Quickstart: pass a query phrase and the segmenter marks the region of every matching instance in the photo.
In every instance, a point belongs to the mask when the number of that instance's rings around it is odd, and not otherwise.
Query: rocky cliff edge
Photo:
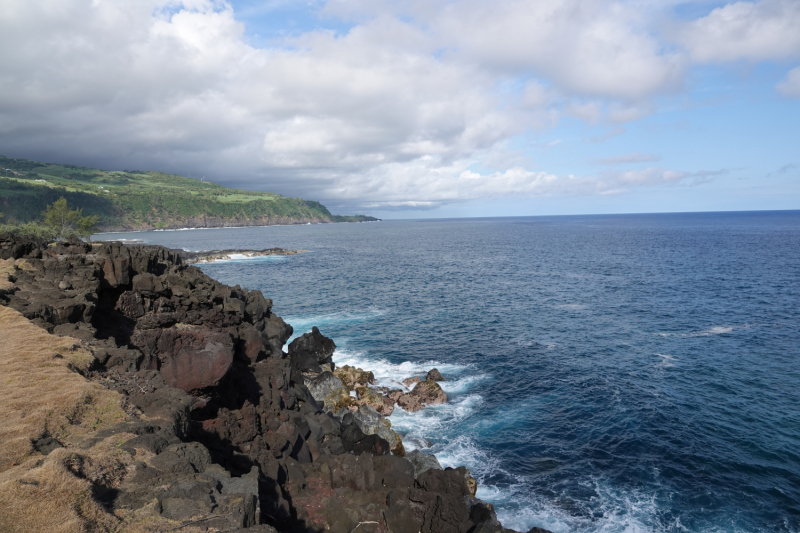
[[[6,342],[2,361],[48,369],[51,388],[69,372],[66,407],[36,405],[34,383],[23,394],[11,378],[2,393],[15,399],[3,415],[0,440],[15,444],[0,449],[0,531],[29,531],[34,522],[38,531],[211,531],[290,532],[493,533],[510,532],[499,523],[491,505],[474,498],[474,482],[465,467],[441,469],[433,456],[405,455],[401,440],[371,405],[328,402],[324,395],[341,389],[341,378],[359,380],[351,369],[337,371],[330,358],[336,345],[316,330],[296,340],[287,354],[283,348],[293,329],[271,311],[272,302],[259,291],[223,285],[183,262],[181,252],[156,246],[70,242],[51,244],[11,235],[0,235],[0,290],[4,320],[18,320],[44,328],[44,337],[70,340],[53,342],[55,354],[26,363],[26,351]],[[78,486],[60,500],[44,488],[58,476],[60,486]],[[52,515],[31,514],[45,501]]]

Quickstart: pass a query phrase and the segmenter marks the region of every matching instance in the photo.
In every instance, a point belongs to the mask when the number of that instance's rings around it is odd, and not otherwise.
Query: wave
[[[337,366],[349,365],[372,371],[376,379],[376,386],[383,386],[392,388],[409,389],[401,382],[405,379],[413,377],[424,377],[430,369],[437,368],[448,381],[440,382],[440,386],[449,394],[462,394],[475,384],[488,377],[486,374],[474,373],[476,369],[475,365],[464,365],[440,362],[435,360],[416,362],[407,361],[400,363],[393,363],[384,359],[371,357],[360,352],[343,349],[337,349],[334,355],[334,361]],[[469,371],[470,375],[462,375]]]
[[[271,261],[282,261],[286,260],[288,256],[284,255],[278,255],[252,256],[244,254],[225,254],[228,256],[224,259],[219,259],[201,260],[196,263],[204,265],[220,263],[248,262]]]
[[[479,488],[477,496],[495,505],[498,517],[504,527],[521,531],[526,531],[535,525],[559,533],[652,533],[689,531],[680,523],[680,515],[664,522],[662,497],[660,493],[635,489],[621,489],[605,480],[587,478],[578,482],[594,496],[580,503],[568,498],[550,499],[537,494],[529,480],[523,479],[501,486]]]
[[[697,337],[703,337],[719,335],[732,333],[736,329],[746,329],[750,326],[745,325],[741,326],[714,326],[704,330],[685,333],[660,332],[655,335],[662,337],[682,337],[686,338]]]
[[[524,532],[535,526],[546,528],[556,533],[578,532],[595,533],[634,533],[660,531],[682,531],[675,523],[666,528],[659,523],[658,506],[656,494],[614,488],[609,482],[586,478],[580,483],[597,495],[583,503],[565,503],[537,492],[537,480],[533,477],[515,475],[505,470],[501,458],[479,444],[476,436],[493,429],[486,427],[486,421],[474,418],[485,402],[478,385],[493,377],[472,365],[463,365],[431,360],[396,363],[355,350],[337,349],[333,357],[337,366],[349,365],[372,371],[376,378],[376,385],[402,389],[401,380],[415,376],[422,376],[433,368],[438,368],[447,380],[439,383],[450,397],[446,404],[429,406],[414,413],[408,413],[397,407],[389,418],[394,430],[401,434],[407,451],[420,450],[435,454],[442,467],[466,466],[478,482],[477,497],[495,505],[497,514],[504,527]],[[367,317],[371,314],[338,313],[310,318],[304,324],[321,323],[320,318],[343,320]],[[656,354],[665,361],[675,360],[673,356]],[[529,406],[520,406],[520,410],[529,413]]]

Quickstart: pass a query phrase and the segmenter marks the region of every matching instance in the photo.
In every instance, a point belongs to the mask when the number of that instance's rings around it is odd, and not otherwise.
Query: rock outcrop
[[[357,368],[334,374],[334,342],[315,329],[292,342],[287,353],[282,350],[293,329],[271,311],[272,302],[257,291],[223,285],[183,262],[179,252],[156,246],[107,244],[93,246],[79,241],[51,245],[10,235],[0,235],[0,258],[13,265],[10,288],[0,289],[0,301],[52,333],[77,337],[96,358],[87,377],[123,394],[130,418],[95,436],[96,443],[115,435],[122,437],[119,447],[133,458],[114,483],[90,476],[94,493],[109,512],[134,513],[143,508],[186,525],[200,520],[207,531],[309,531],[420,533],[498,533],[504,531],[491,506],[474,498],[474,482],[466,469],[441,469],[435,458],[414,452],[406,458],[401,439],[382,414],[408,396],[421,405],[446,401],[446,395],[432,378],[418,383],[410,393],[391,391],[384,395],[369,388],[375,377]]]
[[[303,372],[311,372],[318,373],[324,370],[332,371],[334,367],[332,360],[332,356],[336,347],[334,342],[320,333],[318,328],[314,326],[311,332],[303,335],[295,339],[289,346],[288,351],[293,367]]]

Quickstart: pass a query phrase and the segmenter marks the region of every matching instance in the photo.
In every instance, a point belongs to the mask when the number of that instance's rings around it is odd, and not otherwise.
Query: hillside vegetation
[[[351,222],[375,220],[375,218],[361,215],[351,216],[332,215],[320,202],[285,197],[277,194],[227,188],[215,183],[165,173],[148,171],[108,171],[70,165],[51,164],[0,156],[0,210],[4,215],[4,221],[21,224],[37,220],[45,208],[63,196],[72,207],[80,208],[86,216],[100,216],[98,227],[101,231],[262,225],[316,222]]]

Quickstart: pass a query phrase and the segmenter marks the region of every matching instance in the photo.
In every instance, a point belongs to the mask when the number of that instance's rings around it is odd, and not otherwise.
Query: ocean
[[[467,465],[479,483],[478,497],[493,503],[504,526],[524,531],[534,525],[557,532],[800,532],[800,212],[764,212],[543,217],[431,220],[106,234],[95,239],[134,239],[190,250],[279,247],[310,250],[306,253],[205,264],[202,271],[225,283],[258,289],[274,301],[273,309],[301,334],[316,326],[338,345],[333,361],[373,370],[381,385],[439,368],[450,402],[411,414],[398,410],[389,418],[409,449],[419,448],[435,453],[444,466]]]

